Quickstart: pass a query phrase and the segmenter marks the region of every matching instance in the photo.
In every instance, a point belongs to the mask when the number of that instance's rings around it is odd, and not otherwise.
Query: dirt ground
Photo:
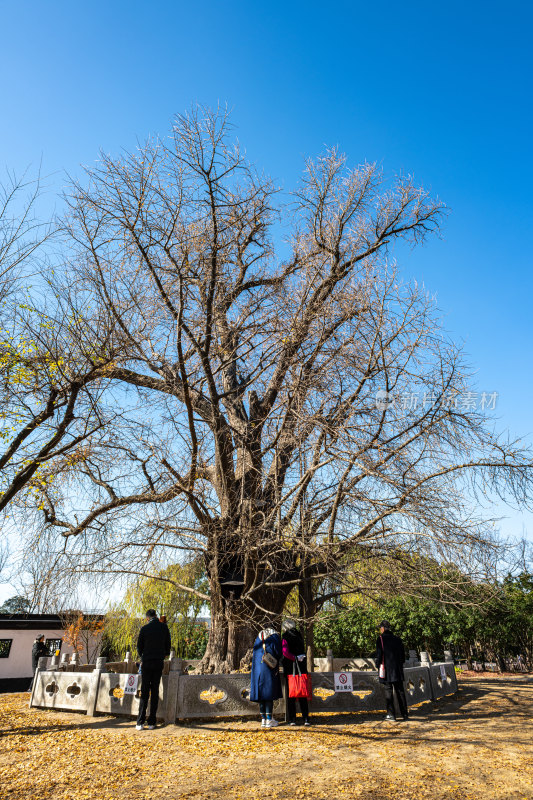
[[[363,800],[417,800],[425,797],[461,800],[533,798],[533,677],[485,676],[461,677],[459,695],[413,709],[409,723],[382,722],[383,714],[315,715],[312,728],[280,726],[272,730],[261,730],[257,722],[192,723],[136,732],[132,723],[108,717],[90,719],[82,715],[28,709],[28,694],[0,694],[0,800],[46,800],[58,798],[102,800],[156,800],[274,798],[321,799],[356,798]]]

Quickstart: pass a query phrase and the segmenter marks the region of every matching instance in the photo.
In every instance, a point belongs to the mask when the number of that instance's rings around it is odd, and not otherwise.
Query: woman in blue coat
[[[254,643],[251,676],[250,700],[259,703],[261,718],[261,727],[272,728],[279,724],[273,717],[273,701],[283,696],[279,671],[279,663],[282,653],[281,639],[274,629],[266,628],[260,632]],[[276,662],[275,667],[269,666],[264,654],[269,654]]]

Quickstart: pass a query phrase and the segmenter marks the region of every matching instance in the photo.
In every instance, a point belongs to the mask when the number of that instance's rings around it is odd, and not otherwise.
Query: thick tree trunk
[[[259,631],[265,627],[273,627],[279,631],[285,597],[268,595],[257,599],[258,606],[232,598],[224,599],[219,590],[214,592],[211,588],[211,625],[206,652],[195,672],[202,673],[226,673],[243,668],[249,668],[253,645]],[[262,609],[268,609],[267,613]]]
[[[253,644],[259,631],[266,627],[273,627],[279,631],[284,604],[293,584],[289,583],[285,553],[274,552],[268,560],[265,553],[260,561],[248,542],[256,543],[257,533],[255,529],[245,530],[238,528],[236,519],[225,518],[205,531],[208,544],[206,567],[210,588],[211,625],[206,652],[196,671],[202,673],[226,673],[250,666]]]
[[[222,598],[220,594],[211,594],[211,623],[206,651],[202,660],[196,672],[211,672],[223,673],[228,672],[232,669],[227,662],[228,628],[228,622],[224,610]]]

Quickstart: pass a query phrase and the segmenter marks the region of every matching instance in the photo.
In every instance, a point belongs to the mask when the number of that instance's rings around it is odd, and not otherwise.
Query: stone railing
[[[331,650],[327,650],[327,654],[325,658],[314,658],[314,664],[315,670],[322,672],[361,671],[375,671],[375,661],[371,658],[334,658]],[[409,650],[409,657],[405,662],[404,667],[410,667],[420,666],[420,661],[415,650]],[[448,657],[451,659],[451,652]]]
[[[129,677],[136,674],[136,666],[131,660],[109,664],[101,657],[90,671],[62,669],[59,662],[48,664],[48,659],[41,659],[35,678],[29,706],[86,712],[90,716],[105,714],[133,717],[138,713],[140,685],[133,694],[127,692]],[[250,675],[245,673],[200,675],[187,675],[184,670],[187,666],[181,659],[171,658],[166,664],[160,688],[160,717],[170,723],[185,719],[191,719],[258,716],[258,704],[249,700]],[[321,712],[379,711],[385,708],[385,695],[375,670],[350,670],[353,691],[335,691],[334,671],[312,673],[312,713]],[[457,691],[456,673],[452,660],[434,664],[424,658],[420,666],[405,667],[405,686],[407,699],[410,706],[444,697]],[[284,714],[284,701],[279,699],[274,706],[274,714]],[[335,672],[337,667],[336,661],[341,661],[343,667],[353,660],[333,659]]]

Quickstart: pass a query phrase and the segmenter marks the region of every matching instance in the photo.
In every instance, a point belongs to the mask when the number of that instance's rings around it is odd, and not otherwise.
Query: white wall
[[[32,673],[32,664],[31,653],[33,644],[38,633],[42,632],[46,639],[64,639],[65,630],[58,628],[54,630],[22,630],[18,629],[8,630],[0,630],[0,639],[12,639],[11,651],[8,658],[0,658],[0,679],[31,677]],[[73,647],[62,642],[61,655],[64,653],[73,654]]]

